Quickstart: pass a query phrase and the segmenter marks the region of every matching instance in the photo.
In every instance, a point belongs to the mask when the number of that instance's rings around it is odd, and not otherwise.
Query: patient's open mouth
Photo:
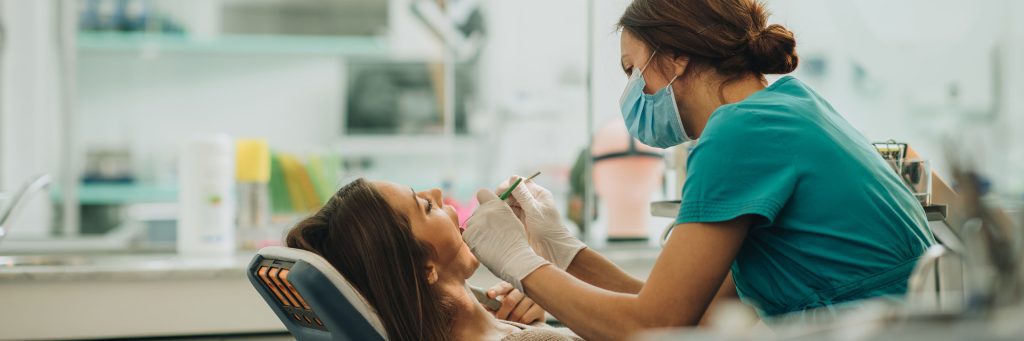
[[[464,223],[460,224],[458,216],[455,210],[449,206],[450,207],[445,207],[447,208],[449,212],[448,212],[454,224],[457,228],[461,234],[465,231],[465,227]]]

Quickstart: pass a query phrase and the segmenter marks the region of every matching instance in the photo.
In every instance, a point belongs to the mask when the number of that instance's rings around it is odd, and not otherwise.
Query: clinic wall
[[[483,133],[493,139],[492,149],[480,160],[488,163],[482,170],[481,184],[489,186],[514,174],[525,175],[541,169],[545,174],[540,181],[559,197],[567,191],[568,173],[578,153],[587,144],[586,125],[586,4],[586,0],[547,1],[543,0],[499,1],[483,1],[488,32],[488,37],[481,59],[482,104],[491,128]]]
[[[80,55],[80,132],[83,149],[130,145],[134,155],[155,156],[157,160],[138,161],[136,169],[160,169],[171,162],[172,147],[187,136],[205,130],[223,130],[239,136],[263,136],[278,147],[298,151],[331,147],[338,137],[342,104],[344,62],[324,57],[157,56],[158,60],[84,54]],[[366,175],[425,185],[442,178],[468,179],[465,187],[494,183],[512,173],[527,173],[534,169],[550,169],[555,179],[564,180],[577,151],[586,144],[586,0],[558,1],[526,0],[522,1],[484,1],[489,36],[481,59],[481,108],[489,153],[477,153],[379,156],[378,172]],[[1021,24],[1012,21],[1011,35],[1003,38],[1005,100],[995,120],[964,118],[949,104],[942,88],[928,86],[953,80],[962,83],[961,102],[970,108],[987,108],[991,65],[982,46],[922,60],[904,59],[867,64],[881,57],[866,53],[863,42],[850,42],[850,33],[832,17],[851,14],[835,10],[840,1],[771,0],[768,5],[776,13],[771,20],[789,26],[797,35],[803,62],[795,74],[825,95],[848,119],[871,139],[896,139],[912,142],[943,167],[940,136],[957,135],[958,122],[972,121],[974,130],[995,132],[993,148],[1016,157],[990,158],[987,162],[1020,170],[1024,145],[1014,127],[1024,126],[1024,99],[1020,95],[1024,78]],[[618,113],[618,99],[625,81],[619,66],[618,33],[613,25],[629,1],[594,1],[592,79],[595,126]],[[405,56],[436,54],[436,41],[402,10],[408,1],[392,0],[395,22],[388,36]],[[988,0],[982,6],[1011,6],[1005,13],[1024,13],[1021,2]],[[873,1],[861,15],[871,17],[890,8]],[[400,166],[414,159],[434,166],[411,172]],[[824,61],[824,72],[808,68],[814,59]],[[157,181],[172,175],[149,172]],[[907,8],[896,8],[893,13],[903,13]]]
[[[1017,20],[1011,20],[1007,40],[1008,42],[1006,59],[1007,65],[1005,76],[1005,97],[1007,101],[1002,119],[1002,125],[1006,131],[1008,141],[1005,160],[1008,164],[1008,185],[1010,189],[1019,193],[1024,192],[1024,180],[1020,174],[1024,174],[1024,95],[1024,64],[1018,61],[1024,61],[1024,22]],[[1024,2],[1011,1],[1007,15],[1011,17],[1019,17],[1024,14]]]
[[[141,58],[137,55],[102,52],[80,52],[79,57],[78,99],[76,127],[81,138],[79,155],[84,155],[88,150],[129,148],[136,172],[146,181],[157,182],[174,181],[173,164],[178,145],[201,134],[226,133],[236,137],[257,137],[267,139],[274,148],[295,152],[304,152],[328,148],[340,130],[341,64],[335,58],[321,57],[302,58],[242,55],[161,55],[154,58]]]
[[[49,172],[58,180],[61,163],[59,156],[61,138],[57,42],[56,1],[7,1],[0,1],[0,13],[5,30],[3,39],[4,43],[0,67],[0,192],[11,192],[32,176]],[[47,233],[53,216],[52,207],[46,194],[32,198],[26,211],[15,220],[9,232],[15,236],[40,236]]]
[[[176,147],[194,135],[221,132],[237,137],[266,138],[274,149],[301,154],[353,149],[342,142],[341,128],[346,89],[346,60],[339,56],[165,52],[158,51],[144,55],[114,51],[84,51],[79,54],[79,98],[77,108],[82,118],[77,125],[81,135],[80,156],[92,149],[116,149],[128,147],[134,158],[133,168],[144,182],[173,182]],[[440,44],[410,13],[408,0],[389,0],[389,31],[380,33],[388,39],[393,58],[407,60],[440,60]],[[188,29],[198,35],[216,35],[218,25],[215,5],[208,2],[191,0],[186,3],[162,3],[169,12],[181,14]]]
[[[1024,100],[1019,95],[1024,82],[1024,66],[1019,63],[1024,45],[1021,24],[1011,19],[1024,13],[1024,6],[1018,1],[990,0],[976,2],[916,0],[896,3],[877,0],[852,2],[835,0],[823,1],[774,0],[767,2],[775,14],[771,20],[785,25],[796,33],[802,63],[794,74],[823,94],[839,111],[871,140],[893,139],[910,142],[933,162],[933,167],[942,174],[948,175],[948,164],[944,146],[951,141],[966,152],[958,155],[979,166],[1001,190],[1021,193],[1024,189],[1021,177],[1024,143],[1020,134],[1024,121]],[[930,7],[929,16],[920,15],[920,7]],[[814,61],[821,63],[822,68],[814,68]],[[991,95],[1002,90],[1002,98]]]
[[[594,19],[591,25],[593,47],[594,51],[592,73],[593,88],[592,105],[594,109],[594,118],[593,123],[595,129],[611,118],[621,116],[619,106],[619,99],[627,82],[627,77],[622,70],[621,65],[620,31],[617,26],[618,20],[631,0],[616,0],[614,1],[594,1]]]
[[[344,60],[331,57],[224,55],[159,53],[149,56],[103,51],[84,51],[79,54],[78,132],[81,139],[79,156],[91,149],[128,147],[135,158],[135,168],[145,181],[173,182],[174,147],[190,136],[205,132],[221,131],[237,136],[265,137],[277,148],[297,152],[346,148],[339,128],[345,93]],[[550,3],[539,0],[509,2],[484,1],[489,36],[481,58],[481,99],[476,121],[486,121],[477,132],[485,138],[486,153],[476,150],[431,151],[421,154],[382,153],[374,156],[374,171],[352,173],[420,186],[438,186],[440,179],[457,179],[462,197],[476,186],[491,185],[513,173],[525,173],[535,169],[549,169],[552,176],[567,178],[568,169],[585,142],[585,16],[584,0]],[[391,26],[387,35],[396,59],[438,58],[438,42],[406,11],[408,0],[391,0]],[[412,171],[407,166],[412,159],[424,166]],[[532,26],[521,21],[521,17],[532,17]]]

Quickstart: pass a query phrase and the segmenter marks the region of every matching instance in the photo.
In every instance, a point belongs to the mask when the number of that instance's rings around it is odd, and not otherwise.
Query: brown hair
[[[377,190],[365,179],[357,179],[339,190],[318,212],[302,221],[288,233],[285,240],[288,247],[304,249],[321,255],[345,277],[376,310],[390,340],[450,340],[451,310],[446,298],[432,288],[427,281],[426,265],[433,252],[430,246],[415,239],[408,218],[393,209]]]
[[[634,35],[652,49],[676,57],[688,57],[690,65],[698,66],[697,70],[713,70],[725,77],[727,82],[752,74],[761,77],[765,74],[783,74],[791,72],[797,67],[799,59],[795,50],[796,42],[792,32],[778,24],[767,25],[767,19],[770,14],[759,0],[634,0],[627,8],[619,21],[618,26]]]

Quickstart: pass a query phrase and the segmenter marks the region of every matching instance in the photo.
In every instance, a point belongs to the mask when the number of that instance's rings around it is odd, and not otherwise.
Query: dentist
[[[495,274],[514,285],[581,336],[591,340],[620,339],[641,329],[694,325],[699,322],[715,296],[735,290],[744,302],[755,307],[768,324],[785,316],[809,320],[828,317],[836,309],[815,309],[879,296],[900,297],[916,260],[933,242],[922,207],[866,139],[823,98],[801,81],[787,75],[769,86],[764,75],[793,72],[798,62],[794,35],[781,25],[767,25],[768,12],[757,0],[633,0],[620,19],[622,67],[629,80],[619,103],[630,134],[647,145],[666,148],[699,138],[687,161],[687,176],[675,228],[646,281],[635,278],[569,234],[562,224],[550,192],[530,181],[518,186],[512,194],[525,213],[523,221],[488,189],[477,193],[481,205],[469,220],[463,237],[479,260]]]

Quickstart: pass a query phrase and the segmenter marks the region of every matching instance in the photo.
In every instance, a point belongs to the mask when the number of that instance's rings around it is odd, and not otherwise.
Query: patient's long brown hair
[[[367,300],[376,309],[390,340],[450,340],[451,313],[445,298],[432,288],[427,281],[427,260],[434,253],[430,246],[415,239],[408,218],[395,211],[372,185],[364,179],[357,179],[339,190],[318,212],[302,221],[286,235],[286,246],[307,250],[321,255],[341,273]]]

